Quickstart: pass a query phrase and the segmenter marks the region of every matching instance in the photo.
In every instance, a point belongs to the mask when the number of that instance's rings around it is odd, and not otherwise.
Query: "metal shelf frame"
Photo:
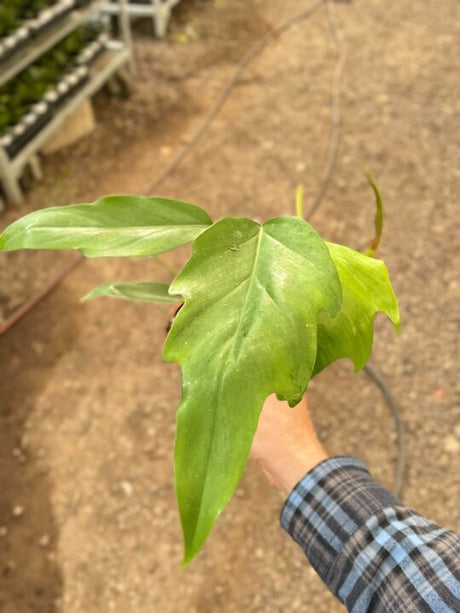
[[[149,17],[153,19],[154,31],[156,36],[160,38],[165,36],[169,22],[172,10],[181,0],[151,0],[146,3],[141,3],[134,0],[129,0],[126,5],[126,10],[128,15],[134,17]],[[104,11],[115,16],[119,11],[119,6],[114,3],[106,2],[104,5]]]
[[[94,61],[90,68],[90,80],[66,102],[62,106],[54,117],[11,159],[4,149],[0,146],[0,177],[7,200],[15,205],[20,205],[23,200],[22,190],[19,182],[25,168],[29,163],[33,174],[36,179],[41,179],[42,175],[40,165],[37,154],[49,138],[78,107],[81,103],[92,96],[118,71],[126,65],[133,70],[129,18],[125,10],[127,0],[118,0],[120,9],[119,16],[120,29],[122,40],[116,40],[109,41],[107,48],[101,56]],[[52,38],[53,42],[49,44],[37,40],[24,50],[28,59],[27,64],[22,56],[18,63],[6,68],[7,73],[0,72],[0,83],[4,74],[8,74],[9,79],[55,44],[79,25],[82,21],[98,11],[102,11],[102,3],[97,1],[83,11],[79,11],[78,19],[66,20],[57,27],[52,35],[47,31]],[[3,206],[0,199],[0,211]],[[16,70],[17,64],[22,67]]]

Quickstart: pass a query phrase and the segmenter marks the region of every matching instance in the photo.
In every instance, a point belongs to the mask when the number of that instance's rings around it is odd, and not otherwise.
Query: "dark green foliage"
[[[59,0],[1,0],[0,7],[0,39],[14,33],[14,30],[20,26],[24,21],[34,19],[42,11],[58,3]]]
[[[45,93],[54,87],[66,72],[73,64],[75,59],[86,45],[96,38],[101,29],[96,24],[82,26],[74,31],[9,82],[0,87],[0,137],[8,127],[13,126],[26,114],[32,105],[41,101]]]

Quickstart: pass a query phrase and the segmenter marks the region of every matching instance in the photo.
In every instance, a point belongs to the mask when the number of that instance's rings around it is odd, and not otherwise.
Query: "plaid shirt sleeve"
[[[348,457],[335,457],[322,462],[303,477],[290,494],[281,512],[281,525],[303,549],[310,562],[324,582],[352,613],[406,613],[415,612],[460,613],[460,536],[440,528],[406,507],[375,481],[361,461]]]

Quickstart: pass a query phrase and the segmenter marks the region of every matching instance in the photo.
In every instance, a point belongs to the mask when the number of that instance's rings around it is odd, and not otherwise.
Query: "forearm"
[[[276,463],[259,460],[259,465],[268,480],[276,487],[287,496],[307,472],[328,458],[327,454],[320,444],[314,445],[306,449],[302,448],[299,449],[294,446],[284,450],[282,457],[278,458]]]
[[[304,550],[312,565],[334,594],[354,613],[430,611],[460,611],[459,565],[460,553],[460,537],[437,527],[404,506],[374,480],[360,461],[352,458],[332,458],[321,463],[303,477],[291,493],[282,511],[281,524]]]

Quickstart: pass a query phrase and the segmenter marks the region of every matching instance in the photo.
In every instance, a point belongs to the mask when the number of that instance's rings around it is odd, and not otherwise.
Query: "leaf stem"
[[[368,249],[364,251],[364,254],[370,257],[374,257],[379,247],[380,242],[383,230],[383,203],[379,188],[375,180],[369,172],[365,172],[365,175],[370,185],[374,192],[376,201],[376,209],[374,221],[375,227],[375,235]]]
[[[304,213],[304,185],[300,183],[297,187],[296,194],[296,213],[297,217],[303,219]]]
[[[179,271],[173,266],[165,259],[160,256],[155,256],[154,259],[160,266],[175,277],[176,277]]]

